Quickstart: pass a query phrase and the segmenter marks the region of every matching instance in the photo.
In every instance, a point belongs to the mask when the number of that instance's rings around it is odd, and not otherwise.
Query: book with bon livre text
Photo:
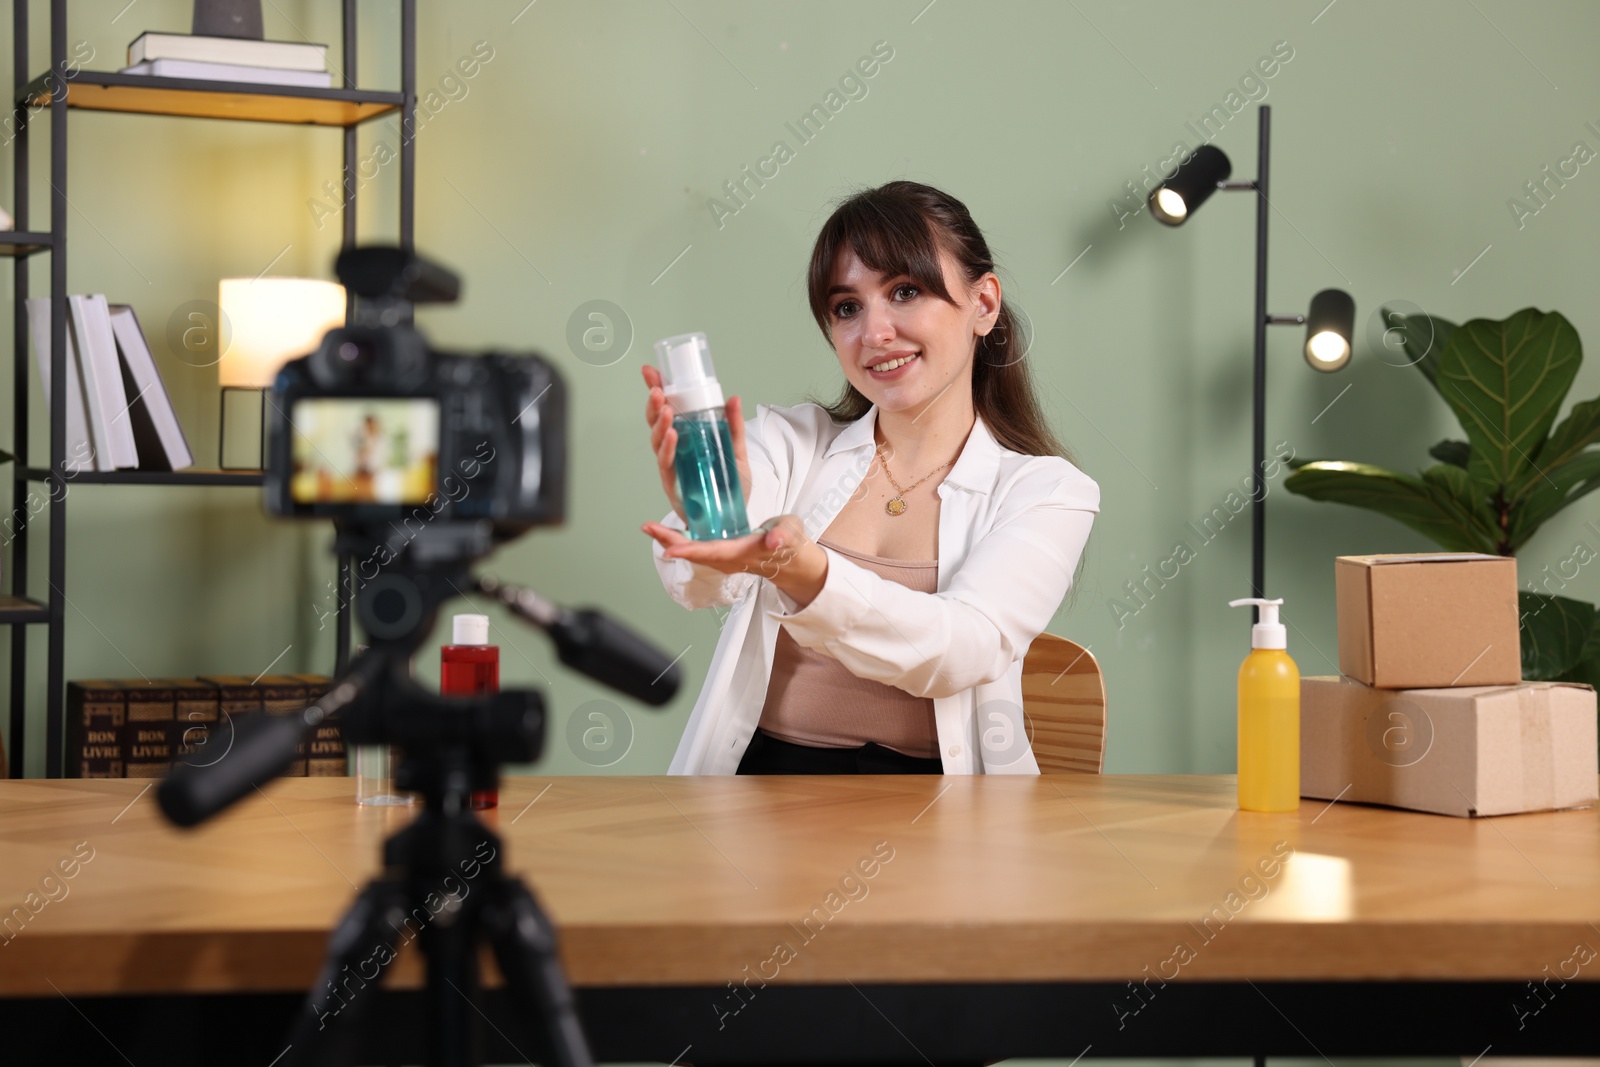
[[[252,683],[261,691],[262,710],[269,714],[296,715],[303,711],[311,701],[308,697],[305,683],[290,675],[262,675]],[[305,777],[308,773],[308,743],[303,733],[297,745],[295,758],[285,776]]]
[[[206,746],[216,746],[219,754],[224,751],[238,717],[261,714],[296,714],[327,691],[332,679],[324,675],[303,674],[259,677],[217,675],[193,678],[74,680],[67,685],[68,777],[163,777],[176,761],[215,763]],[[347,774],[346,750],[337,715],[325,719],[307,735],[287,776],[342,776]]]
[[[116,683],[123,687],[125,702],[125,718],[122,738],[125,778],[157,778],[165,776],[173,761],[176,734],[175,693],[171,686],[157,680],[138,678],[120,680]]]
[[[339,715],[336,710],[314,728],[309,744],[307,773],[309,777],[342,776],[348,775],[347,746],[342,734]],[[292,676],[305,684],[307,703],[315,702],[328,692],[332,682],[331,677],[315,674],[297,674]]]
[[[228,742],[228,734],[218,729],[219,717],[219,702],[217,688],[197,678],[173,678],[162,680],[174,690],[175,739],[173,756],[175,762],[203,751],[209,759],[213,753],[205,747],[215,741],[218,746],[214,753],[215,759],[220,759]]]
[[[123,731],[126,713],[125,691],[122,684],[108,680],[84,680],[68,682],[66,694],[67,775],[78,778],[125,778],[123,759]]]

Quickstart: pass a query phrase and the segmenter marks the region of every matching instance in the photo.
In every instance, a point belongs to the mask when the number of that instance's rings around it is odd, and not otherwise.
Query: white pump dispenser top
[[[1286,627],[1279,622],[1278,609],[1283,603],[1283,599],[1241,598],[1229,602],[1229,606],[1255,605],[1260,608],[1260,621],[1251,627],[1252,649],[1286,649]]]
[[[724,398],[712,364],[707,337],[702,331],[657,340],[654,345],[663,382],[663,392],[676,414],[687,414],[707,409],[723,410]]]

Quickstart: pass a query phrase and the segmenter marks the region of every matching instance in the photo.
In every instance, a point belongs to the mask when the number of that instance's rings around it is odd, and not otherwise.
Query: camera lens
[[[347,366],[366,366],[371,364],[374,353],[369,341],[363,340],[345,340],[337,347],[337,354],[342,365]]]

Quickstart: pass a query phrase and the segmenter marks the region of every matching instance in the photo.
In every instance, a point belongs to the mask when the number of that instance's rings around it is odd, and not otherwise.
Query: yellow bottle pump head
[[[1229,602],[1229,606],[1255,605],[1260,608],[1260,620],[1251,627],[1252,649],[1286,649],[1286,628],[1279,622],[1278,609],[1283,603],[1283,599],[1241,598]]]

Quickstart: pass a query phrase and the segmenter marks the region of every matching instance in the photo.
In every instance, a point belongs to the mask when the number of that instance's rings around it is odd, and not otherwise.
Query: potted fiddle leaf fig
[[[1435,316],[1384,312],[1389,333],[1456,416],[1467,440],[1443,440],[1428,450],[1436,463],[1412,476],[1361,462],[1295,460],[1284,488],[1312,499],[1347,504],[1382,513],[1420,532],[1446,550],[1515,555],[1546,521],[1600,487],[1600,399],[1578,402],[1558,424],[1557,417],[1582,361],[1581,342],[1571,323],[1559,313],[1526,308],[1503,320],[1474,319],[1458,326]],[[1593,604],[1563,596],[1524,590],[1519,593],[1523,674],[1525,679],[1575,681],[1600,686],[1600,615]],[[1560,588],[1591,561],[1600,567],[1600,523],[1590,523],[1597,541],[1581,540],[1564,564]]]

